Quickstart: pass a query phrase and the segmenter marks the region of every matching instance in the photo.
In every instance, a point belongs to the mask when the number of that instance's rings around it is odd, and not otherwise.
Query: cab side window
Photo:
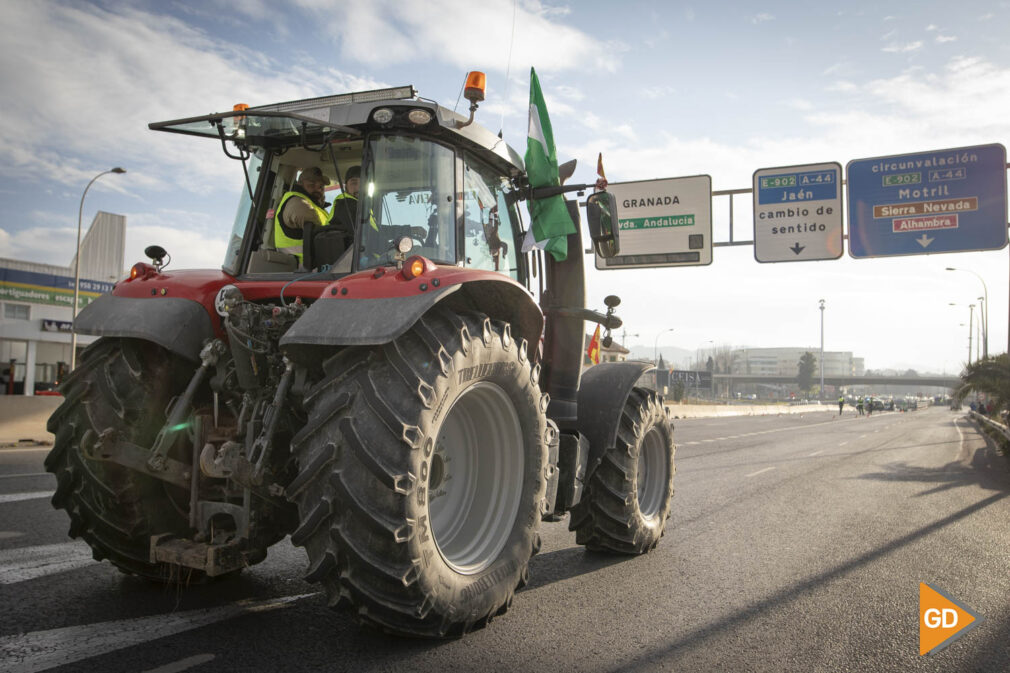
[[[518,227],[518,221],[506,198],[510,188],[508,179],[469,157],[465,157],[463,187],[464,233],[465,239],[464,250],[465,266],[504,273],[517,280],[519,276],[515,234]]]

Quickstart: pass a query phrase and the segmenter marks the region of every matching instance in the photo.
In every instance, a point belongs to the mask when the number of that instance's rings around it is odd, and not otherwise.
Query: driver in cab
[[[328,223],[330,216],[326,209],[325,194],[325,187],[330,184],[330,179],[324,175],[319,167],[311,167],[302,171],[290,190],[283,195],[276,209],[274,228],[274,239],[276,249],[296,256],[300,264],[303,250],[303,228],[306,222],[324,226]]]

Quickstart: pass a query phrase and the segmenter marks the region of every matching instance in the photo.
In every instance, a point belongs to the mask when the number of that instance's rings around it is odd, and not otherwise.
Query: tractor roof
[[[250,117],[258,117],[264,121],[276,138],[287,135],[296,136],[298,127],[304,128],[305,123],[328,129],[342,130],[354,135],[369,124],[373,110],[383,107],[406,107],[424,109],[431,113],[443,132],[451,133],[464,145],[491,153],[513,173],[524,172],[524,165],[521,156],[501,138],[476,123],[463,126],[467,118],[430,100],[419,98],[413,85],[296,100],[253,107],[237,106],[233,111],[150,124],[149,128],[207,137],[234,139],[228,129],[235,126],[237,120]]]

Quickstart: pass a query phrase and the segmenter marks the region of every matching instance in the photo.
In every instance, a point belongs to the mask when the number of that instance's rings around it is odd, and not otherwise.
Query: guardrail
[[[970,411],[968,415],[972,418],[983,423],[1001,434],[1006,441],[1010,442],[1010,428],[1007,426],[992,420],[986,416],[975,411]]]

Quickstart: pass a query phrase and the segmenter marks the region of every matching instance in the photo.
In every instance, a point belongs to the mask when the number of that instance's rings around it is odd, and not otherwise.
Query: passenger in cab
[[[352,232],[358,203],[358,196],[360,189],[360,166],[352,166],[346,171],[344,191],[334,199],[333,206],[330,214],[331,222],[345,226]]]
[[[283,195],[276,209],[274,229],[275,247],[279,250],[296,256],[301,262],[302,250],[303,228],[307,222],[323,226],[329,222],[329,214],[326,210],[325,187],[330,184],[330,179],[324,175],[319,167],[311,167],[302,171],[290,190]]]

